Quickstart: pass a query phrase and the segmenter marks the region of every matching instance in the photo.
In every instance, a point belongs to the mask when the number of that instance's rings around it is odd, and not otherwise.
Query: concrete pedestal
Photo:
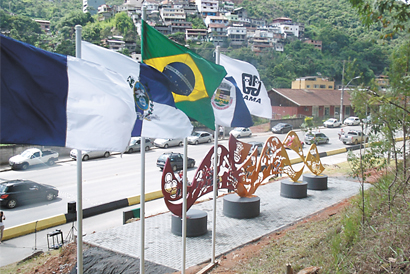
[[[205,211],[194,209],[190,209],[187,211],[186,228],[186,237],[195,237],[203,235],[207,233],[207,214]],[[182,218],[176,215],[172,215],[172,219],[171,232],[175,235],[182,236]]]
[[[299,199],[307,197],[307,183],[298,181],[299,182],[294,182],[290,180],[282,180],[281,183],[281,194],[280,194],[282,197]]]
[[[259,216],[260,212],[260,197],[241,197],[236,194],[230,194],[223,197],[223,214],[228,217],[239,219],[246,219],[253,218]]]
[[[327,175],[323,175],[305,174],[307,175],[303,175],[303,181],[306,182],[307,182],[309,191],[310,190],[327,190],[328,188],[328,177]]]

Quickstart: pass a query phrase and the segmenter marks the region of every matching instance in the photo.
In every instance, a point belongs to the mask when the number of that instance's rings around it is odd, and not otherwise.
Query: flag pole
[[[145,137],[141,136],[140,144],[141,170],[141,179],[140,202],[140,255],[140,273],[143,274],[145,273]],[[142,20],[146,20],[146,6],[143,6],[142,15]],[[141,52],[143,51],[142,49],[143,43],[141,43]]]
[[[141,136],[140,146],[141,162],[141,184],[140,205],[140,230],[141,228],[140,237],[140,273],[143,274],[145,273],[145,137]]]
[[[83,256],[82,251],[83,247],[82,234],[82,225],[83,225],[82,221],[83,217],[82,204],[82,151],[77,149],[77,154],[76,158],[77,162],[77,217],[77,274],[83,274]],[[81,59],[81,37],[82,25],[75,25],[75,39],[76,57]]]
[[[215,264],[216,260],[215,248],[216,244],[216,201],[218,194],[218,186],[217,182],[218,170],[217,171],[218,165],[218,143],[219,131],[219,127],[216,123],[215,125],[214,138],[214,154],[213,171],[214,169],[213,176],[213,215],[212,226],[213,224],[212,231],[212,255],[211,264]],[[216,45],[216,64],[218,64],[219,66],[220,60],[220,47]]]
[[[185,274],[186,258],[186,242],[187,214],[187,161],[188,157],[187,156],[188,148],[187,141],[187,137],[185,137],[184,140],[184,149],[183,170],[183,198],[182,219],[182,267],[181,274]]]

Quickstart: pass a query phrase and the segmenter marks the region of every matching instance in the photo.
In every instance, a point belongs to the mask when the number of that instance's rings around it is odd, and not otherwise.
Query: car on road
[[[213,138],[212,134],[208,132],[204,131],[194,131],[191,136],[187,137],[187,140],[189,144],[194,144],[196,145],[200,143],[208,143],[212,142]]]
[[[368,142],[368,139],[369,137],[361,131],[354,130],[350,130],[346,132],[342,134],[341,133],[340,139],[343,143],[344,144],[358,144],[364,142]]]
[[[329,143],[329,139],[324,133],[318,132],[309,132],[305,134],[304,138],[304,142],[307,144],[316,144]]]
[[[184,155],[180,153],[175,153],[171,152],[169,153],[163,153],[157,160],[156,165],[162,170],[164,169],[165,165],[166,162],[168,158],[170,159],[170,163],[173,170],[174,171],[175,171],[183,169],[183,163]],[[195,160],[192,158],[187,157],[188,162],[187,163],[187,167],[192,168],[195,166]]]
[[[2,207],[4,206],[10,209],[14,208],[21,204],[29,203],[37,201],[50,201],[54,199],[58,196],[59,191],[55,187],[48,185],[37,183],[30,180],[23,180],[18,179],[14,180],[11,180],[0,183],[0,203]]]
[[[341,126],[341,122],[338,120],[334,118],[331,118],[327,120],[322,124],[327,128],[332,128],[339,127]]]
[[[291,124],[285,123],[278,123],[271,129],[273,133],[281,133],[281,134],[289,132],[289,131],[293,130],[293,126]]]
[[[237,127],[230,131],[230,134],[234,136],[236,138],[246,137],[250,137],[252,135],[252,131],[248,128],[241,127]]]
[[[141,137],[132,137],[130,140],[129,145],[126,147],[125,152],[130,153],[131,153],[142,150],[141,149]],[[149,138],[145,138],[145,151],[149,151],[152,147],[153,145],[150,139]]]
[[[108,151],[87,151],[83,150],[81,151],[82,155],[82,160],[85,161],[86,161],[93,158],[98,158],[102,157],[106,158],[110,156],[112,154]],[[74,160],[78,159],[77,158],[77,149],[72,149],[70,152],[70,157]]]
[[[350,117],[349,117],[344,120],[344,124],[347,125],[352,126],[359,125],[360,123],[360,119],[357,117],[352,116]]]
[[[257,149],[257,156],[259,156],[263,148],[264,143],[263,142],[253,141],[248,143],[252,145],[252,146],[249,152],[249,155],[253,153],[252,152],[256,149]]]
[[[181,139],[166,139],[158,138],[154,140],[154,146],[157,147],[162,148],[166,148],[174,146],[182,146],[183,144],[183,140]]]
[[[41,165],[47,165],[51,166],[55,164],[59,157],[59,153],[55,151],[51,150],[41,150],[37,148],[29,148],[22,152],[21,154],[13,156],[9,159],[9,164],[12,169],[20,169],[25,170],[31,166],[43,164]]]

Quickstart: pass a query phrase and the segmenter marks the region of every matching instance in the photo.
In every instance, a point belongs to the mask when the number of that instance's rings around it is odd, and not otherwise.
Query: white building
[[[83,0],[83,11],[84,13],[89,12],[93,15],[97,14],[98,8],[100,6],[104,4],[105,4],[105,0]]]
[[[203,17],[210,16],[214,16],[218,15],[218,1],[216,0],[195,0],[195,2],[197,6],[198,11],[201,15]]]

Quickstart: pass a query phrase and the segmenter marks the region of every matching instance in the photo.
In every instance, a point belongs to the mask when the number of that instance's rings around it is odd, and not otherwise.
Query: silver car
[[[212,134],[208,132],[204,131],[194,131],[191,136],[187,137],[187,140],[189,144],[194,144],[196,145],[200,143],[208,143],[212,142],[213,138]]]
[[[238,128],[234,128],[230,133],[232,135],[236,138],[245,137],[250,137],[252,134],[251,130],[249,128],[237,127]]]
[[[90,160],[88,159],[95,158],[104,157],[106,158],[110,156],[112,154],[108,151],[83,151],[83,150],[81,151],[82,155],[82,160],[85,161]],[[74,149],[70,151],[70,157],[75,160],[77,159],[77,149]]]
[[[154,142],[154,146],[162,148],[167,148],[173,146],[182,146],[183,144],[183,140],[181,139],[166,139],[157,138]]]
[[[125,152],[130,153],[131,153],[142,150],[141,149],[141,137],[132,137],[125,151]],[[150,139],[149,138],[145,138],[145,151],[146,151],[150,150],[153,145]]]
[[[304,137],[304,142],[307,144],[313,144],[329,143],[329,139],[324,133],[318,132],[308,132]]]

